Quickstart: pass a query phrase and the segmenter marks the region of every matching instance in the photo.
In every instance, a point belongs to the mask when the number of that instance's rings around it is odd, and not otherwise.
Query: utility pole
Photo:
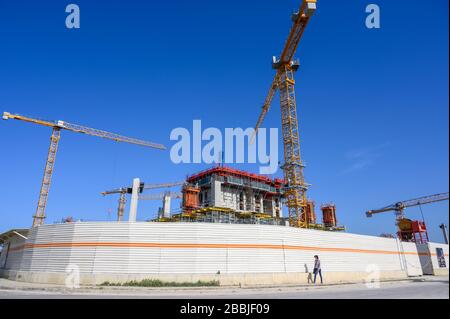
[[[447,226],[443,223],[438,226],[442,229],[440,230],[442,230],[445,242],[445,244],[449,245],[448,235]]]

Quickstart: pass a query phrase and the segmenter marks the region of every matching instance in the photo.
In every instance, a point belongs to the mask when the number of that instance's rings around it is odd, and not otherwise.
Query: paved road
[[[238,298],[261,299],[271,298],[288,299],[411,299],[416,298],[425,299],[429,298],[436,299],[449,299],[449,281],[447,276],[442,278],[429,281],[384,282],[380,284],[380,288],[368,288],[362,284],[335,286],[297,287],[269,288],[253,288],[249,289],[229,288],[185,290],[147,290],[143,289],[135,290],[119,290],[115,291],[107,290],[103,291],[95,290],[87,292],[74,290],[61,291],[42,291],[0,289],[0,299],[27,299],[32,298],[59,299],[63,298],[74,299],[90,299],[105,298],[109,299],[130,298],[161,298],[165,299],[172,298],[190,299],[201,298],[218,298],[223,299]]]

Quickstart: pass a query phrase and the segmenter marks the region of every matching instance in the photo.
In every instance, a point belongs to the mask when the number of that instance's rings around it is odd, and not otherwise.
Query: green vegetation
[[[214,280],[210,281],[206,281],[188,282],[164,282],[160,280],[156,279],[144,279],[140,281],[130,281],[123,283],[112,283],[108,281],[103,282],[100,286],[112,286],[135,287],[199,287],[216,286],[220,285],[219,281]]]

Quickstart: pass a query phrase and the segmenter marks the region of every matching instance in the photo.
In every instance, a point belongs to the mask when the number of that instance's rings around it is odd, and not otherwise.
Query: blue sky
[[[296,10],[300,1],[145,1],[74,1],[81,9],[81,29],[70,30],[65,27],[67,1],[0,1],[0,110],[85,125],[165,144],[169,147],[175,143],[168,138],[171,130],[177,127],[191,128],[193,119],[201,119],[203,127],[249,127],[254,125],[273,75],[271,56],[280,53],[291,25],[290,14]],[[368,220],[363,212],[398,201],[448,191],[448,123],[448,1],[402,1],[321,0],[296,54],[301,63],[296,87],[303,159],[306,163],[305,177],[312,186],[308,194],[317,204],[333,202],[337,205],[338,219],[351,232],[376,235],[395,231],[393,214],[387,213]],[[47,222],[51,223],[67,216],[89,220],[114,220],[117,200],[114,196],[103,198],[99,193],[104,190],[129,184],[134,176],[150,183],[176,181],[209,166],[198,164],[172,164],[169,153],[63,131],[47,208]],[[17,121],[2,121],[0,125],[0,164],[2,168],[0,188],[0,231],[30,226],[35,210],[51,129]],[[438,224],[448,222],[448,201],[422,206],[432,241],[443,241]],[[365,24],[365,5],[375,3],[381,7],[381,29],[366,29]],[[264,121],[265,128],[281,126],[278,98]],[[153,218],[160,202],[140,202],[138,219]],[[405,211],[410,218],[421,218],[418,207]],[[236,165],[256,173],[257,165]]]

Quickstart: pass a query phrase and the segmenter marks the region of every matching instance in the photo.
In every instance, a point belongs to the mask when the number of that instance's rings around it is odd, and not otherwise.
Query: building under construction
[[[45,224],[46,206],[61,129],[157,149],[164,149],[163,145],[153,143],[61,121],[51,122],[4,112],[3,119],[15,119],[52,128],[51,140],[36,212],[31,229],[12,229],[0,235],[0,243],[3,247],[0,256],[0,277],[31,282],[64,284],[70,272],[75,271],[79,274],[80,284],[101,284],[105,282],[127,282],[131,280],[154,279],[179,282],[195,282],[199,280],[216,280],[224,285],[293,283],[302,284],[309,283],[314,265],[314,255],[320,255],[328,283],[367,282],[368,275],[376,270],[380,279],[399,279],[426,274],[449,274],[448,244],[422,242],[424,227],[417,229],[401,224],[403,208],[426,202],[420,200],[410,204],[404,201],[380,210],[368,211],[369,215],[390,210],[396,211],[400,230],[398,238],[385,238],[325,230],[344,230],[338,224],[335,204],[322,205],[322,224],[317,221],[314,202],[307,199],[308,184],[303,177],[304,164],[300,155],[300,129],[298,125],[294,74],[300,66],[294,55],[307,25],[316,8],[316,0],[302,0],[298,11],[291,16],[292,26],[280,56],[274,57],[272,65],[276,72],[255,126],[255,132],[260,127],[277,92],[280,98],[281,126],[284,154],[284,179],[275,179],[219,166],[188,177],[182,187],[182,205],[180,213],[170,214],[170,196],[166,196],[159,217],[152,222],[136,221],[137,205],[140,194],[147,187],[135,178],[132,188],[121,188],[104,194],[119,194],[118,222],[88,222],[68,220],[62,223]],[[131,197],[128,221],[122,221],[125,198],[131,192]],[[420,240],[410,241],[418,231]],[[288,214],[283,216],[283,202]]]
[[[233,223],[253,223],[284,224],[282,210],[283,190],[284,182],[280,179],[271,179],[267,177],[233,169],[219,166],[188,177],[182,191],[183,195],[182,208],[182,213],[174,215],[174,219],[184,221],[224,222]]]
[[[182,188],[182,197],[181,212],[173,215],[167,214],[167,203],[170,193],[163,197],[164,215],[160,215],[153,221],[198,222],[254,224],[289,225],[289,219],[283,216],[283,202],[285,202],[285,180],[276,178],[272,179],[266,176],[251,173],[227,167],[217,166],[188,177]],[[337,225],[336,212],[336,207],[331,204],[322,206],[323,218],[323,224],[318,224],[315,212],[315,205],[313,201],[308,201],[307,214],[309,228],[328,230],[345,230]]]

